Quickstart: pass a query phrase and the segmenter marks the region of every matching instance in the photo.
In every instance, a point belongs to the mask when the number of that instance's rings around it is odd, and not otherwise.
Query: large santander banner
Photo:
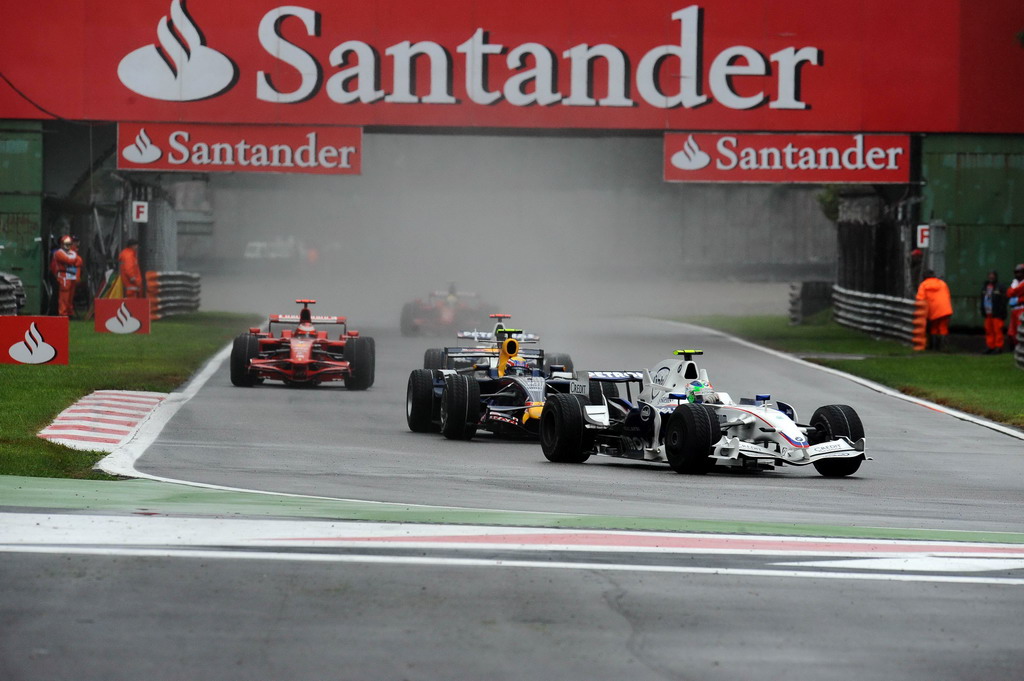
[[[896,8],[890,0],[704,0],[523,0],[515,3],[486,0],[353,0],[348,2],[257,0],[15,0],[0,25],[5,83],[0,83],[0,117],[122,121],[367,126],[416,126],[674,130],[926,132],[1024,132],[1024,58],[1016,34],[1024,25],[1024,4],[1018,0],[900,0]]]

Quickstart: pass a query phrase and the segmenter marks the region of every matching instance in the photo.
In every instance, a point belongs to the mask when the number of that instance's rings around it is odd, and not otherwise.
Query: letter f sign
[[[148,211],[149,207],[147,201],[133,201],[131,205],[132,218],[133,222],[142,223],[148,223]]]
[[[918,224],[916,232],[916,248],[928,248],[930,245],[930,224]]]

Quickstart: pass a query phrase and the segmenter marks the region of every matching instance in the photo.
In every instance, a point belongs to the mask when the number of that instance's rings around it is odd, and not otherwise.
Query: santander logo
[[[671,157],[671,164],[675,167],[682,170],[699,170],[708,166],[711,162],[711,158],[709,154],[701,149],[691,133],[684,144],[683,149],[675,153]]]
[[[157,28],[158,45],[152,44],[136,49],[123,58],[118,67],[118,77],[126,87],[140,95],[159,100],[184,102],[211,98],[219,95],[231,88],[237,80],[237,69],[230,59],[216,50],[206,47],[203,35],[184,7],[184,0],[172,0],[169,20],[166,15],[160,19]]]
[[[141,128],[135,139],[134,143],[123,149],[122,156],[127,160],[133,163],[142,164],[152,163],[160,159],[163,154],[162,150],[153,143],[146,132],[145,128]]]
[[[123,301],[117,311],[116,315],[108,319],[105,323],[105,328],[112,333],[125,334],[130,334],[136,332],[141,328],[142,324],[139,320],[131,315],[131,314]]]
[[[664,174],[666,181],[737,182],[866,183],[907,183],[910,178],[910,140],[909,135],[821,133],[670,133],[664,137]]]
[[[9,356],[16,361],[23,364],[43,364],[49,362],[56,357],[57,350],[51,345],[46,342],[33,321],[24,336],[24,340],[9,347]]]

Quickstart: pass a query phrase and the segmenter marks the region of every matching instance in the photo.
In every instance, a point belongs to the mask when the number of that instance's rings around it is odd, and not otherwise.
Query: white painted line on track
[[[689,574],[754,577],[872,581],[940,583],[966,585],[1024,586],[1024,579],[983,577],[975,576],[890,573],[855,573],[802,570],[749,569],[596,563],[429,557],[420,557],[280,552],[206,550],[161,548],[137,549],[133,548],[20,546],[10,547],[0,545],[0,552],[17,553],[135,557],[195,558],[202,559],[289,561],[295,562],[350,563],[424,567],[490,567],[660,573],[665,574]]]
[[[0,553],[149,557],[385,564],[403,566],[471,567],[506,567],[836,579],[1024,586],[1024,578],[969,575],[963,573],[1024,571],[1024,545],[922,541],[766,537],[691,533],[569,530],[428,524],[234,518],[230,519],[136,515],[94,515],[27,513],[0,513]],[[669,556],[718,556],[723,560],[737,556],[808,560],[767,563],[780,568],[743,568],[644,564],[634,559],[654,555]],[[498,551],[568,556],[583,554],[615,555],[618,562],[607,563],[429,555],[438,551],[457,551],[467,554]],[[378,554],[396,549],[424,554],[419,556]]]
[[[232,487],[153,475],[136,470],[135,464],[139,458],[159,436],[165,426],[173,417],[205,384],[216,372],[229,356],[232,348],[230,343],[210,359],[207,363],[180,392],[172,392],[154,410],[131,439],[119,445],[96,464],[95,468],[108,474],[228,492],[235,492],[276,497],[345,502],[356,502],[361,504],[429,509],[449,509],[457,507],[407,503],[399,503],[280,492]],[[556,515],[577,515],[569,513],[517,511],[517,513],[551,516]]]
[[[1017,439],[1024,440],[1024,431],[1020,430],[960,411],[947,406],[902,393],[887,386],[828,367],[813,363],[783,352],[768,348],[720,331],[693,324],[668,320],[653,320],[675,325],[698,329],[709,334],[721,336],[743,346],[769,354],[775,357],[816,369],[848,380],[880,393],[927,408],[940,413],[993,430]]]
[[[135,462],[156,439],[177,411],[197,393],[220,367],[230,354],[232,345],[228,344],[212,357],[206,364],[180,392],[173,392],[157,405],[132,438],[117,447],[107,456],[97,463],[96,468],[109,474],[130,477],[216,488],[216,486],[196,485],[187,481],[177,480],[144,474],[135,469]]]
[[[915,556],[951,558],[998,558],[1024,561],[1024,544],[922,540],[888,540],[609,530],[592,530],[445,524],[250,518],[210,518],[189,516],[20,513],[0,513],[0,545],[89,545],[270,547],[289,549],[300,547],[382,547],[428,549],[435,548],[540,550],[565,552],[582,551],[742,555],[805,556],[848,558],[905,558]]]
[[[839,560],[788,562],[773,563],[776,565],[792,567],[868,569],[885,571],[958,572],[974,572],[1016,570],[1024,569],[1024,559],[1008,559],[922,556],[906,556],[902,557],[866,558]]]

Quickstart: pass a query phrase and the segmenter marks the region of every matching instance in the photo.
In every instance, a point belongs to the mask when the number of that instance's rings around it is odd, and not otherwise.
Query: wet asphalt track
[[[709,568],[708,573],[465,565],[457,563],[340,562],[242,557],[234,550],[202,555],[4,554],[0,678],[333,679],[915,679],[1019,679],[1024,662],[1019,633],[1024,585],[916,581],[935,572],[900,572],[908,581],[744,575],[742,569],[762,569],[780,559],[738,555],[689,555],[658,559],[670,565]],[[759,474],[714,473],[703,477],[680,477],[665,467],[598,458],[578,467],[548,464],[535,443],[509,443],[482,437],[468,444],[408,432],[404,422],[405,380],[431,339],[406,339],[389,330],[377,330],[377,385],[363,394],[336,387],[294,391],[270,384],[246,390],[230,386],[226,365],[175,417],[137,465],[148,474],[214,484],[312,495],[416,504],[611,515],[873,527],[1018,532],[1024,527],[1024,442],[696,330],[659,322],[634,320],[564,337],[546,335],[544,348],[571,352],[578,368],[633,369],[652,364],[677,347],[700,347],[715,386],[737,396],[768,391],[806,416],[823,403],[850,403],[864,419],[872,457],[854,478],[828,481],[809,469],[786,468]],[[402,554],[410,557],[523,559],[517,551],[416,548]],[[1022,577],[1023,569],[982,572],[985,577]],[[580,562],[608,560],[599,553],[576,556]]]
[[[736,398],[766,392],[793,405],[804,419],[823,403],[851,404],[861,415],[874,461],[865,462],[853,479],[823,479],[810,467],[784,467],[768,473],[717,472],[705,477],[678,476],[665,466],[596,456],[580,467],[548,464],[535,442],[506,442],[483,435],[470,442],[451,442],[439,435],[410,433],[405,423],[404,404],[408,371],[421,365],[424,347],[443,344],[441,339],[403,338],[393,331],[377,331],[377,384],[367,392],[347,392],[341,385],[295,390],[270,382],[254,388],[231,387],[226,366],[181,410],[138,464],[139,471],[159,476],[235,487],[363,500],[498,509],[687,518],[988,531],[1022,531],[1024,519],[1024,442],[877,392],[809,366],[786,361],[715,334],[666,322],[637,320],[614,327],[602,323],[591,332],[568,337],[544,336],[547,350],[570,352],[579,369],[637,369],[652,365],[678,347],[706,348],[702,362],[716,386]]]

